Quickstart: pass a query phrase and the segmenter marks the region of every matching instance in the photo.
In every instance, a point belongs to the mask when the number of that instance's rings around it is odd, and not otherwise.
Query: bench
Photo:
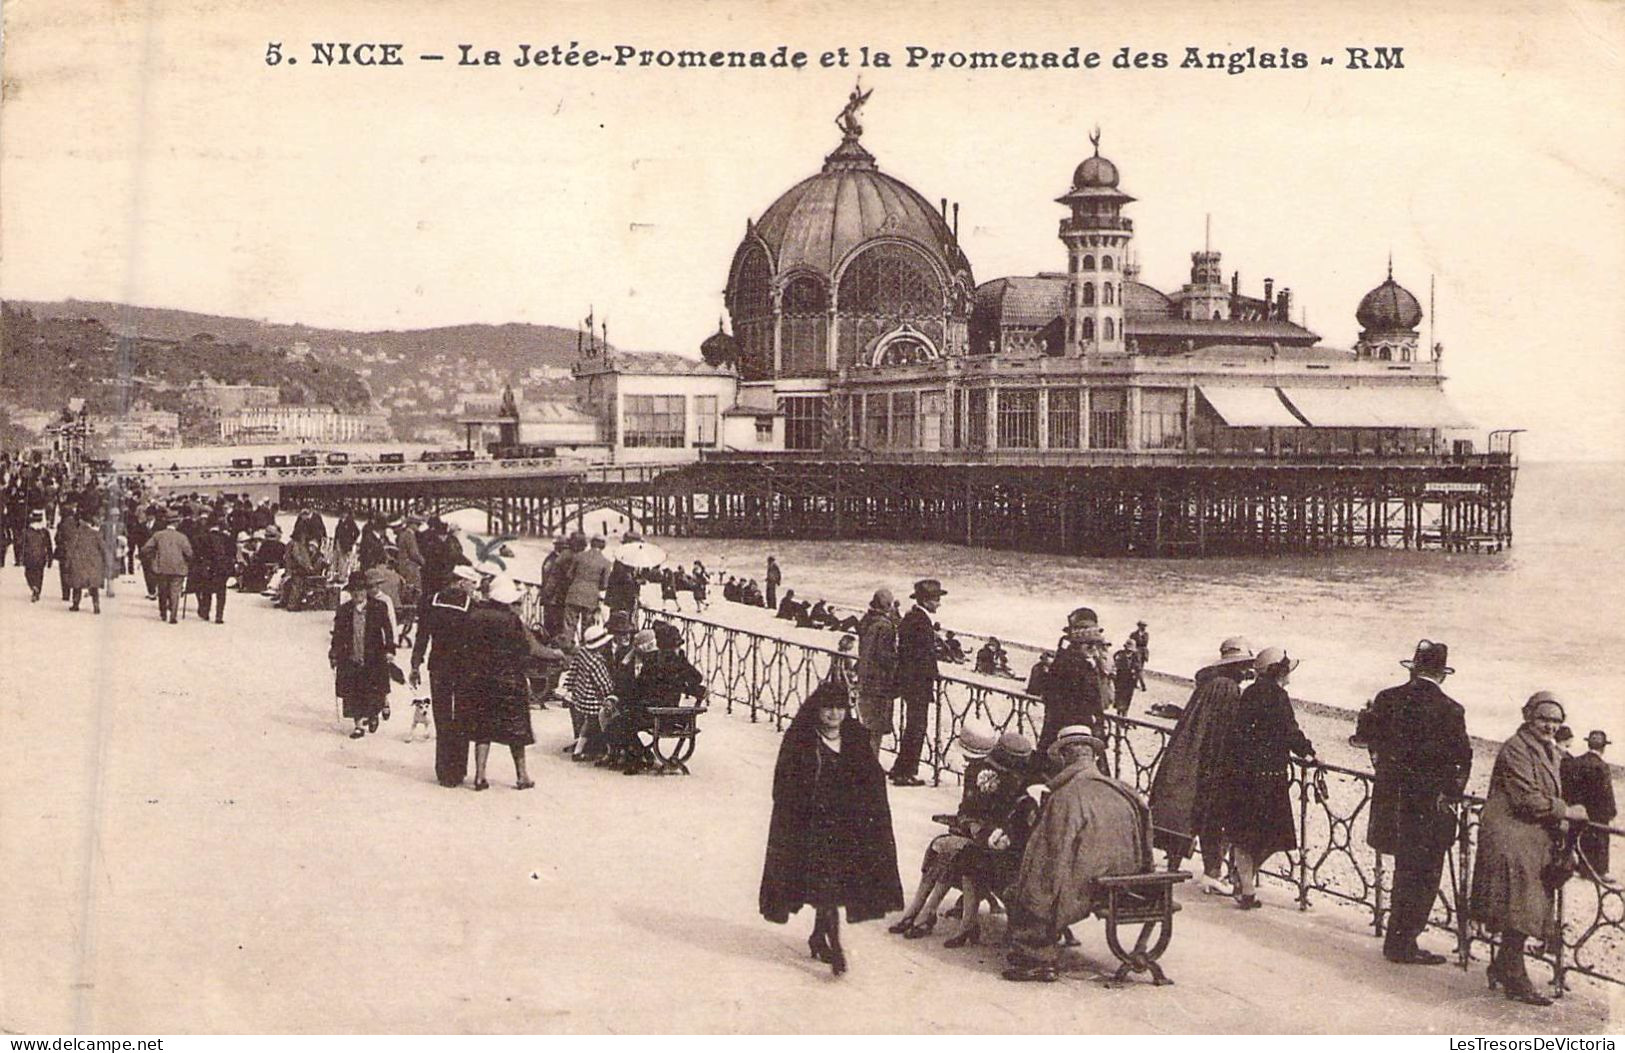
[[[652,737],[650,748],[656,762],[655,774],[690,774],[686,761],[693,756],[698,733],[697,718],[708,710],[706,705],[669,707],[648,707],[644,710],[652,723],[646,730]]]
[[[1189,879],[1190,874],[1180,871],[1160,871],[1133,875],[1097,878],[1095,883],[1100,891],[1093,913],[1105,922],[1107,945],[1120,964],[1111,982],[1122,982],[1132,973],[1150,972],[1154,987],[1172,983],[1157,962],[1172,939],[1172,915],[1180,909],[1172,894],[1174,885]],[[1137,923],[1142,927],[1132,950],[1124,951],[1117,926]],[[1161,928],[1153,945],[1150,937],[1160,924]]]

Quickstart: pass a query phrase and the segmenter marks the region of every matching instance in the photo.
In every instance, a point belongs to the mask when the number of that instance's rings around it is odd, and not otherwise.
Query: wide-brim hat
[[[1273,668],[1284,665],[1286,672],[1291,672],[1297,668],[1301,660],[1289,658],[1284,649],[1276,646],[1263,648],[1256,656],[1253,661],[1255,673],[1262,674]]]
[[[481,575],[470,566],[459,564],[452,569],[450,573],[455,578],[472,583],[477,584],[481,581]]]
[[[1586,740],[1588,746],[1607,746],[1612,744],[1603,730],[1594,730],[1587,733]]]
[[[354,571],[349,576],[345,584],[345,589],[348,591],[367,588],[369,583],[367,576],[364,572],[358,571]]]
[[[1574,732],[1568,725],[1563,725],[1559,727],[1554,735],[1554,740],[1560,743],[1570,741],[1574,738]]]
[[[1068,725],[1059,731],[1055,740],[1049,747],[1047,752],[1050,759],[1058,761],[1061,759],[1061,751],[1065,746],[1079,744],[1090,745],[1097,753],[1104,752],[1105,743],[1085,725]]]
[[[957,738],[957,744],[961,752],[966,756],[974,759],[987,757],[998,744],[999,738],[992,728],[985,725],[967,723],[962,728]]]
[[[580,645],[589,649],[597,649],[606,645],[612,641],[612,634],[602,626],[591,626],[584,633]]]
[[[646,653],[654,651],[658,645],[656,634],[652,629],[645,628],[635,632],[632,643],[635,650]]]
[[[1225,639],[1221,644],[1219,660],[1213,664],[1220,665],[1239,663],[1251,663],[1254,659],[1254,653],[1250,644],[1245,638],[1237,636]]]
[[[1071,629],[1098,626],[1098,616],[1093,609],[1086,607],[1079,607],[1070,612],[1067,617],[1067,629]]]
[[[1402,666],[1415,672],[1429,672],[1451,674],[1456,671],[1448,665],[1448,645],[1424,639],[1418,642],[1412,659],[1399,661]]]
[[[916,582],[911,593],[911,598],[918,599],[939,599],[947,594],[947,591],[938,579],[923,579]]]
[[[269,526],[263,529],[263,536],[268,539],[273,538],[279,538],[281,535],[281,529],[275,526]]]
[[[519,586],[510,578],[500,575],[492,580],[487,590],[487,597],[494,602],[502,604],[511,604],[519,601],[522,597],[523,593]]]
[[[1018,732],[1010,731],[1004,733],[988,756],[989,763],[1006,770],[1024,767],[1030,760],[1035,751],[1035,745],[1025,736]]]
[[[491,560],[486,560],[479,563],[474,569],[480,576],[493,578],[505,575],[505,568]]]
[[[608,634],[627,633],[635,632],[636,627],[630,615],[624,610],[611,611],[604,628]]]

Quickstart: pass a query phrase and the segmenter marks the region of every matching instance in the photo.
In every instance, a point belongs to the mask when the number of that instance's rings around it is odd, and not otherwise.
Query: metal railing
[[[1367,914],[1373,933],[1381,934],[1387,921],[1390,875],[1382,858],[1364,842],[1375,776],[1370,772],[1322,762],[1307,764],[1294,760],[1290,783],[1299,848],[1275,855],[1260,875],[1294,888],[1299,909],[1307,910],[1318,900],[1355,906]],[[831,675],[837,662],[852,660],[833,649],[724,625],[696,616],[645,609],[641,615],[645,624],[664,619],[680,628],[688,657],[705,678],[710,704],[783,729],[815,687]],[[1625,891],[1578,876],[1556,892],[1562,938],[1531,947],[1531,956],[1551,968],[1553,987],[1561,993],[1573,974],[1625,984]],[[921,762],[930,769],[933,783],[963,774],[953,742],[966,719],[974,718],[1001,731],[1017,730],[1035,739],[1042,722],[1042,702],[1024,693],[959,678],[949,672],[937,680]],[[1458,809],[1458,831],[1429,924],[1455,936],[1457,964],[1466,969],[1476,950],[1485,957],[1492,940],[1460,907],[1468,900],[1483,798],[1466,796]],[[1164,724],[1109,713],[1106,718],[1107,756],[1113,775],[1147,795],[1172,729]],[[525,619],[535,626],[541,623],[541,600],[535,585],[523,583]],[[1625,831],[1597,826],[1616,842]],[[881,747],[895,754],[894,735]]]

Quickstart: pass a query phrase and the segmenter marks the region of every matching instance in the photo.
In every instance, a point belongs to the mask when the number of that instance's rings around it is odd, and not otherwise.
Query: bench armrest
[[[1104,888],[1120,887],[1125,888],[1175,884],[1188,880],[1192,875],[1182,871],[1158,871],[1142,874],[1101,877],[1094,879],[1097,886]]]
[[[708,707],[703,705],[695,706],[661,707],[644,707],[644,712],[651,715],[668,717],[677,716],[696,716],[708,712]]]

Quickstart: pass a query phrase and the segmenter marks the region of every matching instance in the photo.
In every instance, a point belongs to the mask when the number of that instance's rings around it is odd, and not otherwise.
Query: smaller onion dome
[[[1073,189],[1116,189],[1119,183],[1119,172],[1114,163],[1099,154],[1100,133],[1098,128],[1089,136],[1094,149],[1093,156],[1086,159],[1074,170]]]
[[[1388,276],[1383,283],[1366,294],[1359,303],[1356,313],[1357,322],[1366,330],[1416,330],[1422,319],[1423,313],[1417,298],[1393,279],[1391,265]]]
[[[738,362],[738,348],[734,337],[724,331],[720,318],[718,330],[701,343],[700,348],[702,358],[706,363],[714,366],[729,365]]]

